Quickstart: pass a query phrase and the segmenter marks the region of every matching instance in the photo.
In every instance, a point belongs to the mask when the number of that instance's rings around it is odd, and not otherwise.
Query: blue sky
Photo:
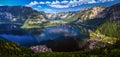
[[[6,6],[4,5],[11,6],[25,6],[30,7],[34,9],[39,11],[43,11],[49,13],[54,13],[61,12],[66,11],[64,12],[69,11],[77,11],[83,8],[89,8],[95,6],[110,6],[117,3],[120,3],[120,0],[0,0],[0,6]]]

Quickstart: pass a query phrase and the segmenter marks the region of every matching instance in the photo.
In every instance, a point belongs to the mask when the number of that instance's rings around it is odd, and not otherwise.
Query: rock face
[[[102,13],[105,8],[105,7],[100,6],[97,6],[93,7],[89,9],[82,10],[76,13],[75,16],[78,15],[77,18],[78,19],[80,20],[78,22],[86,21],[86,20],[98,18],[104,18],[105,17],[104,14],[106,13]]]
[[[48,13],[46,13],[46,17],[49,19],[65,19],[69,17],[69,18],[73,16],[76,12],[61,12],[59,13],[54,14]]]
[[[105,16],[104,15],[106,14],[100,12],[104,12],[102,11],[106,8],[102,6],[96,6],[89,9],[90,8],[87,8],[81,9],[81,11],[73,12],[62,12],[54,14],[48,13],[46,13],[46,17],[49,19],[79,19],[83,21],[84,20],[98,18],[104,18]]]
[[[37,18],[38,16],[42,14],[42,13],[36,11],[29,7],[19,6],[0,6],[0,22],[7,23],[18,23],[22,24],[29,18]]]
[[[47,21],[44,17],[43,15],[38,15],[38,16],[31,19],[32,18],[30,18],[26,20],[27,24],[31,25],[34,24],[39,24],[43,22],[46,22]]]
[[[120,32],[120,3],[119,3],[117,4],[116,4],[112,6],[106,8],[102,13],[105,13],[104,17],[105,15],[104,19],[100,19],[102,20],[106,20],[101,24],[100,25],[96,30],[97,30],[99,31],[100,32],[92,37],[91,38],[92,41],[88,42],[90,43],[89,47],[90,49],[94,49],[96,47],[104,47],[108,45],[106,44],[114,44],[117,40],[114,39],[120,38],[119,34]],[[108,37],[109,40],[106,40]],[[99,23],[97,22],[93,24]],[[104,42],[105,43],[102,42],[103,40]],[[104,41],[105,39],[106,41]]]
[[[94,7],[91,9],[91,13],[88,18],[92,19],[95,18],[103,18],[104,15],[99,13],[101,13],[101,11],[102,13],[105,8],[103,7],[97,6],[99,7]]]
[[[87,48],[92,49],[94,49],[98,47],[106,47],[107,45],[107,43],[105,43],[94,41],[89,41],[89,47]]]
[[[97,30],[101,31],[99,32],[103,34],[114,38],[115,37],[116,38],[120,38],[119,33],[120,35],[120,3],[118,4],[116,4],[112,6],[105,9],[107,13],[106,16],[105,20],[106,18],[106,22],[103,23],[105,24],[103,24],[97,28],[99,29]]]
[[[35,52],[52,52],[52,49],[47,47],[46,45],[36,45],[38,46],[33,46],[29,48],[31,49]]]
[[[107,14],[106,13],[106,18],[112,20],[119,20],[120,18],[120,3],[119,3],[117,4],[116,4],[110,7],[106,8]]]

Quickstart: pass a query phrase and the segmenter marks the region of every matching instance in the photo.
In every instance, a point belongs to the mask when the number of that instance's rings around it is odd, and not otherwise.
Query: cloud
[[[46,1],[46,4],[50,4],[52,2]]]
[[[96,2],[98,1],[92,0],[88,2],[89,4],[98,3]]]
[[[113,0],[100,0],[98,1],[103,3],[106,2],[115,1]]]
[[[67,8],[72,7],[79,6],[83,4],[88,4],[99,3],[103,3],[113,1],[115,0],[72,0],[70,1],[62,1],[59,3],[52,2],[54,3],[49,5],[50,6],[56,8]]]
[[[32,9],[39,10],[38,8],[34,8]]]
[[[85,3],[85,2],[82,2],[83,0],[79,0],[78,2],[77,0],[73,0],[73,1],[72,0],[71,1],[61,1],[62,2],[54,1],[49,5],[47,6],[54,7],[54,8],[69,8],[69,7],[75,7],[75,6],[78,6]],[[86,1],[87,3],[89,0]],[[80,2],[81,1],[81,2]]]
[[[44,10],[46,13],[51,12],[52,12],[52,9],[44,9]]]
[[[48,8],[46,8],[42,10],[46,13],[54,13],[59,12],[54,9]]]
[[[69,2],[70,1],[62,1],[61,3],[65,4]]]
[[[0,6],[5,6],[1,4],[0,4]]]
[[[67,8],[71,6],[67,5],[63,5],[57,4],[58,5],[52,4],[54,5],[49,5],[50,7],[59,8]]]
[[[67,8],[72,7],[79,6],[83,4],[90,4],[99,3],[103,3],[113,1],[115,0],[75,0],[67,1],[65,0],[61,1],[55,0],[57,1],[51,1],[53,2],[48,1],[44,2],[41,1],[41,2],[34,1],[30,3],[27,5],[25,6],[31,7],[35,5],[36,5],[40,4],[38,5],[44,4],[51,7],[56,8]]]
[[[35,5],[40,4],[36,1],[32,1],[34,2],[31,2],[27,5],[25,6],[31,7]]]
[[[43,6],[38,6],[36,7],[41,8]]]
[[[54,1],[50,4],[55,5],[57,5],[61,3],[58,1]]]
[[[39,2],[39,4],[45,4],[45,2]]]

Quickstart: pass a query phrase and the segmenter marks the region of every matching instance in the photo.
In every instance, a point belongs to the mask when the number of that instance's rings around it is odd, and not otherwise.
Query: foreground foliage
[[[46,53],[48,52],[44,53],[35,53],[28,48],[24,47],[21,47],[14,43],[8,42],[0,42],[0,57],[2,56],[3,57],[119,57],[120,56],[119,52],[120,54],[120,42],[118,41],[117,40],[116,44],[112,45],[108,45],[107,47],[103,48],[97,48],[92,50],[88,49],[78,51],[74,52],[50,52]]]
[[[101,33],[108,36],[113,37],[120,38],[120,20],[115,20],[117,21],[110,21],[106,22],[101,26],[97,29],[101,32],[99,33]]]

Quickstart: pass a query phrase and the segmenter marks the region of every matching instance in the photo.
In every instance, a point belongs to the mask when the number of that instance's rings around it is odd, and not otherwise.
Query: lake
[[[53,43],[55,43],[60,46],[62,45],[60,44],[64,44],[67,43],[75,45],[79,42],[79,40],[86,38],[88,38],[88,35],[87,35],[82,32],[81,32],[79,28],[75,28],[68,26],[64,25],[60,25],[52,27],[44,28],[28,29],[25,30],[23,29],[18,28],[17,25],[13,25],[13,24],[11,25],[4,25],[4,27],[1,25],[0,27],[2,27],[0,31],[0,36],[1,36],[8,40],[16,43],[20,45],[21,46],[27,46],[42,45],[47,45],[52,48],[51,45],[56,47],[57,46]],[[65,44],[67,45],[69,44]]]

